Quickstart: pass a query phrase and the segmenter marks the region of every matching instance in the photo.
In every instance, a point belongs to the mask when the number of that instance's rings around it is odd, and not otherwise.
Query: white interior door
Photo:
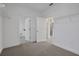
[[[20,39],[21,43],[26,43],[26,42],[31,40],[30,36],[31,38],[31,32],[30,27],[31,29],[30,24],[30,17],[25,18],[27,19],[21,19],[19,22],[19,27]]]
[[[32,19],[28,18],[26,19],[25,20],[25,30],[24,28],[25,34],[25,40],[30,41],[31,39],[30,33],[31,31],[30,24],[30,20]]]
[[[39,17],[37,19],[37,41],[45,41],[46,40],[47,30],[47,20],[45,18]]]

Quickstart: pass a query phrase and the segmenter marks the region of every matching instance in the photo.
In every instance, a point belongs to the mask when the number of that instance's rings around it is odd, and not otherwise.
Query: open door
[[[54,23],[53,17],[49,17],[45,19],[47,19],[47,40],[48,42],[52,42],[53,36],[54,38],[54,33],[53,29]]]

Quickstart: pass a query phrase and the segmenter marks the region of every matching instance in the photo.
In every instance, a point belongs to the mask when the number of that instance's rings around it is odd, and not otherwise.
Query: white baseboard
[[[2,52],[3,48],[0,48],[0,55]]]
[[[51,43],[59,47],[69,51],[71,52],[79,55],[79,51],[69,48],[59,44],[53,43]]]

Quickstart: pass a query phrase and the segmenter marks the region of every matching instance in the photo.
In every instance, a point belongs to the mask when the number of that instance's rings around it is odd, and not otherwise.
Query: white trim
[[[69,51],[71,52],[79,55],[79,51],[77,50],[72,49],[59,44],[53,43],[51,43],[59,47]]]
[[[0,55],[2,52],[3,48],[0,48]]]

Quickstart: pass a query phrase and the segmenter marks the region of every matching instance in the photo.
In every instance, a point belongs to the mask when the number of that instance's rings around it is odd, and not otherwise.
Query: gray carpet
[[[38,43],[27,43],[17,46],[9,48],[4,49],[1,55],[2,56],[78,56],[78,55],[63,49],[56,46],[48,43],[46,42],[40,42]]]

